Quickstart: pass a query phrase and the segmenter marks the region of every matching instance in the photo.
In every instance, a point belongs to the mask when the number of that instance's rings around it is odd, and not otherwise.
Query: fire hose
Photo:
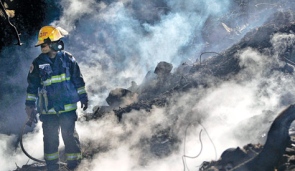
[[[20,136],[20,145],[22,150],[27,157],[37,162],[44,163],[45,163],[45,160],[40,160],[33,157],[26,151],[23,145],[23,142],[22,137],[23,137],[26,126],[27,126],[31,127],[33,122],[36,123],[37,123],[37,116],[36,118],[37,111],[36,111],[32,112],[32,113],[29,119],[23,126]]]

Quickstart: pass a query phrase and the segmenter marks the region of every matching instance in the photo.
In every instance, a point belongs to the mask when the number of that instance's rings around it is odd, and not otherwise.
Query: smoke
[[[17,135],[8,135],[0,134],[1,141],[0,142],[1,147],[0,150],[2,154],[0,158],[1,170],[5,171],[15,169],[18,167],[21,167],[26,164],[31,164],[34,162],[31,160],[29,160],[21,150],[20,148],[15,148],[15,143],[16,145],[18,139]],[[32,155],[37,158],[41,158],[43,154],[43,145],[39,142],[42,142],[42,134],[39,130],[40,126],[40,124],[34,131],[28,134],[23,137],[24,145],[25,149]]]
[[[251,48],[242,49],[236,54],[240,61],[239,65],[244,68],[239,74],[224,82],[216,79],[208,80],[216,85],[206,89],[201,87],[176,95],[169,101],[170,105],[163,108],[153,108],[150,112],[142,111],[133,111],[123,116],[122,122],[118,123],[115,117],[111,115],[96,121],[85,122],[81,121],[77,123],[77,128],[85,154],[95,151],[95,156],[89,156],[83,160],[79,170],[135,170],[139,171],[158,170],[183,170],[182,155],[194,156],[202,149],[201,155],[195,159],[186,159],[188,167],[196,171],[203,161],[218,159],[222,152],[227,148],[239,146],[250,143],[263,142],[263,136],[275,116],[288,105],[294,102],[294,80],[292,76],[275,69],[283,65],[278,59],[283,52],[294,42],[294,36],[290,34],[275,34],[271,41],[275,54],[263,53]],[[147,72],[154,69],[158,62],[165,61],[172,63],[175,68],[184,62],[193,63],[201,52],[207,50],[221,51],[240,40],[249,30],[262,24],[277,9],[265,4],[255,8],[242,8],[248,15],[241,17],[233,15],[241,8],[240,4],[228,0],[216,1],[198,1],[189,0],[181,1],[169,0],[152,1],[122,0],[113,1],[77,0],[63,0],[59,2],[63,12],[59,19],[49,24],[60,26],[69,32],[69,36],[64,39],[66,50],[73,54],[79,64],[86,82],[86,88],[89,93],[90,103],[88,114],[95,105],[104,105],[106,96],[111,89],[118,87],[129,87],[132,80],[140,83]],[[3,62],[20,60],[10,67],[22,70],[4,78],[8,85],[18,85],[18,91],[1,98],[16,105],[4,108],[4,113],[24,113],[25,81],[29,66],[34,57],[38,55],[38,50],[29,45],[20,50],[15,47],[4,48],[0,55],[9,56]],[[14,162],[20,166],[27,163],[28,159],[22,154],[19,147],[14,148],[18,136],[1,134],[1,165],[7,171],[15,168]],[[25,145],[36,158],[42,158],[42,143],[39,123],[33,132],[27,135],[24,140]],[[9,123],[16,122],[20,125],[25,120],[24,115],[16,114],[11,119],[1,118]],[[168,130],[170,138],[164,137],[159,143],[152,138],[163,130]],[[10,126],[2,127],[12,132],[19,132],[14,128]],[[221,21],[234,31],[229,32],[222,26]],[[201,130],[203,148],[198,137]],[[34,45],[35,37],[27,43]],[[159,154],[163,151],[168,151],[164,156]],[[79,115],[84,113],[79,109]],[[201,75],[195,79],[202,79]],[[34,145],[38,149],[31,149]]]
[[[264,136],[274,118],[281,111],[290,104],[294,103],[294,95],[292,95],[294,81],[293,76],[273,69],[283,64],[277,60],[277,53],[272,56],[262,53],[254,49],[246,48],[237,53],[236,57],[240,59],[240,66],[245,68],[240,73],[228,81],[222,82],[217,86],[208,89],[198,88],[182,94],[178,95],[171,99],[171,105],[164,108],[153,108],[150,112],[140,111],[133,111],[123,116],[123,121],[119,124],[110,116],[86,125],[81,124],[78,128],[83,136],[84,141],[92,141],[93,149],[103,149],[90,159],[84,159],[79,169],[100,170],[140,170],[144,171],[153,170],[171,170],[172,167],[176,170],[183,169],[184,166],[181,159],[182,155],[195,156],[201,149],[202,153],[195,159],[186,159],[188,168],[195,170],[205,161],[216,160],[225,149],[245,145],[249,143],[264,143],[265,138]],[[172,152],[166,157],[160,157],[154,154],[150,145],[158,145],[157,150],[161,150],[161,146],[150,141],[147,146],[142,139],[149,138],[160,130],[165,130],[165,128],[171,128],[172,135],[176,136],[181,142],[175,147],[172,146]],[[279,47],[278,52],[285,50],[285,42],[280,39],[287,36],[290,42],[294,40],[293,36],[289,35],[275,34],[272,39],[273,48]],[[100,130],[96,135],[86,133],[92,130]],[[203,146],[198,138],[202,129],[201,139]],[[164,139],[162,143],[166,143]]]
[[[37,57],[36,49],[31,49],[28,43],[20,47],[18,46],[7,47],[2,50],[0,55],[2,67],[0,67],[1,79],[2,82],[0,86],[1,90],[0,96],[1,100],[1,112],[0,119],[5,122],[0,122],[0,127],[1,133],[10,134],[18,133],[20,130],[20,125],[26,120],[25,116],[24,105],[26,93],[26,79],[30,64],[35,57]]]
[[[151,1],[147,6],[151,6],[151,9],[141,8],[136,5],[127,5],[130,3],[140,3],[129,1],[127,2],[119,1],[108,4],[103,2],[97,3],[93,1],[63,1],[63,7],[70,10],[65,11],[61,19],[53,23],[70,31],[67,46],[69,51],[73,53],[78,59],[84,62],[87,67],[87,77],[91,77],[94,75],[101,75],[100,80],[107,79],[116,84],[116,78],[108,76],[111,75],[118,75],[124,87],[129,86],[131,79],[139,83],[144,76],[149,70],[153,70],[157,63],[161,61],[166,61],[170,62],[176,66],[183,62],[188,58],[192,58],[202,47],[202,41],[201,30],[210,14],[216,16],[226,11],[229,1],[222,1],[218,3],[186,1],[182,3],[170,1],[168,3],[155,1]],[[136,10],[140,10],[144,13],[149,13],[146,11],[155,10],[155,14],[163,14],[158,11],[163,8],[167,9],[167,12],[162,15],[155,18],[155,22],[151,23],[147,21],[137,20],[136,16],[132,16]],[[101,81],[100,87],[108,86],[103,83],[106,81]],[[83,3],[83,7],[79,7],[78,13],[75,9]],[[102,73],[96,72],[97,68],[101,68]]]
[[[51,24],[60,26],[70,32],[70,36],[65,40],[66,44],[66,50],[70,51],[77,59],[81,64],[82,69],[85,71],[85,76],[89,84],[88,90],[93,93],[93,97],[99,95],[95,100],[104,103],[98,99],[106,96],[106,91],[115,87],[129,87],[132,80],[141,83],[142,79],[147,72],[154,69],[158,62],[163,61],[171,62],[175,67],[184,62],[192,63],[197,59],[197,55],[204,51],[221,51],[240,40],[249,30],[262,24],[277,9],[269,7],[268,3],[264,4],[264,8],[249,8],[252,3],[241,4],[237,2],[232,2],[228,0],[218,1],[199,1],[197,2],[188,0],[184,1],[149,1],[143,2],[135,1],[101,1],[97,2],[93,0],[83,1],[78,0],[72,1],[63,0],[60,4],[65,10],[60,18]],[[222,25],[223,22],[234,31],[229,33]],[[249,15],[238,15],[240,10],[245,10],[241,13]],[[117,78],[121,78],[119,82]]]

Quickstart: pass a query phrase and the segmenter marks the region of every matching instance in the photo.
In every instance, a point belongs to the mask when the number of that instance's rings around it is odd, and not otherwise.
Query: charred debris
[[[160,107],[162,107],[169,104],[169,98],[174,94],[187,91],[193,88],[202,87],[207,88],[223,81],[231,79],[235,75],[243,68],[239,64],[240,61],[236,54],[243,49],[248,48],[252,48],[262,53],[268,53],[271,57],[275,52],[270,42],[272,36],[277,33],[295,34],[295,22],[293,22],[294,14],[292,13],[276,13],[270,21],[266,22],[266,24],[247,33],[241,41],[224,51],[219,53],[212,53],[214,55],[200,61],[201,57],[197,56],[195,63],[191,64],[184,63],[177,67],[173,73],[171,73],[173,67],[170,63],[163,61],[158,63],[154,71],[149,71],[144,78],[141,85],[137,85],[133,80],[129,88],[118,88],[111,90],[106,100],[109,106],[96,106],[93,111],[93,115],[85,116],[87,120],[92,119],[97,119],[105,115],[113,112],[120,119],[122,115],[127,114],[132,110],[139,110],[144,109],[149,111],[153,105]],[[274,70],[280,71],[289,74],[293,74],[295,63],[295,46],[286,47],[286,51],[280,54],[278,59],[284,62],[285,66],[269,66]],[[215,82],[211,82],[213,78]]]
[[[295,30],[294,14],[290,12],[277,13],[268,21],[262,26],[254,29],[246,34],[242,40],[224,51],[216,54],[201,61],[198,60],[199,56],[196,56],[196,61],[192,64],[188,64],[184,63],[176,68],[173,73],[171,72],[173,68],[172,64],[164,61],[158,63],[154,70],[147,73],[142,84],[138,85],[134,82],[127,88],[117,88],[111,91],[106,99],[109,106],[96,106],[92,112],[80,118],[84,122],[91,120],[97,120],[110,115],[114,115],[118,117],[118,125],[123,117],[133,110],[144,110],[148,112],[155,106],[160,107],[170,106],[171,97],[194,88],[201,87],[205,89],[226,80],[237,74],[243,69],[239,64],[240,59],[236,55],[241,49],[252,48],[262,53],[267,53],[271,56],[275,53],[271,43],[271,37],[276,33],[294,34]],[[271,126],[268,135],[265,145],[261,144],[248,144],[242,147],[233,148],[225,150],[217,161],[205,161],[200,168],[201,171],[213,171],[217,170],[222,171],[230,170],[239,171],[252,171],[257,169],[263,171],[268,171],[276,169],[279,171],[284,171],[295,170],[295,150],[292,139],[288,132],[289,127],[295,116],[293,104],[276,117]],[[178,146],[181,140],[174,136],[168,128],[159,132],[149,140],[142,140],[150,143],[152,153],[159,157],[163,157],[169,155],[172,149],[179,148]],[[274,70],[282,72],[286,74],[294,74],[295,54],[295,45],[288,47],[286,51],[279,55],[281,61],[286,64],[282,66],[269,66]],[[102,149],[87,151],[82,155],[86,158],[91,158],[94,154],[107,149]],[[33,165],[26,165],[20,168],[15,171],[22,171],[31,167],[31,170],[38,168],[42,170],[43,166]],[[166,143],[162,143],[164,139]]]
[[[295,23],[293,22],[294,14],[289,11],[284,13],[277,13],[268,21],[262,26],[254,29],[245,35],[241,41],[221,53],[216,53],[212,56],[202,61],[198,60],[193,64],[188,64],[184,63],[176,68],[175,72],[171,73],[173,66],[169,63],[162,61],[156,66],[155,70],[147,73],[142,84],[138,86],[134,81],[129,88],[118,88],[111,91],[106,99],[109,106],[98,106],[94,109],[92,114],[85,116],[85,120],[98,119],[107,115],[116,115],[119,121],[126,115],[133,110],[141,110],[150,111],[153,106],[162,107],[170,105],[170,97],[178,93],[188,91],[193,88],[202,87],[206,89],[220,82],[231,79],[231,77],[237,74],[243,69],[239,64],[239,59],[236,55],[241,49],[252,48],[262,53],[268,53],[270,57],[275,53],[271,43],[271,37],[277,33],[294,34],[295,30]],[[224,151],[218,161],[204,162],[200,168],[201,171],[211,171],[215,170],[224,171],[228,170],[243,171],[257,170],[268,171],[277,169],[279,171],[295,170],[295,150],[292,139],[288,131],[291,123],[294,119],[295,114],[293,104],[274,119],[268,134],[268,137],[265,144],[251,144],[251,142],[243,147],[231,148]],[[294,55],[295,51],[294,46],[287,47],[285,51],[280,54],[278,60],[282,61],[286,65],[275,66],[271,66],[273,70],[293,75],[294,73],[295,60]],[[175,146],[180,140],[169,134],[169,130],[162,130],[155,139],[160,139],[164,137],[169,137],[169,146]],[[166,151],[159,154],[164,156],[170,154],[168,147]]]

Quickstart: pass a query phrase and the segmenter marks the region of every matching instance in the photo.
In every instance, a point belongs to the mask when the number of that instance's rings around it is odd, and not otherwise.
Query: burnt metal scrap
[[[10,27],[14,30],[15,35],[18,42],[17,45],[21,46],[23,44],[20,39],[20,34],[17,29],[10,21],[10,15],[9,17],[4,6],[1,0],[0,2],[0,9],[3,11],[4,17],[6,20],[6,21]]]
[[[215,161],[207,162],[209,161],[204,161],[201,166],[199,170],[200,171],[210,171],[208,170],[216,171],[228,171],[232,169],[233,169],[233,167],[245,162],[256,156],[256,155],[262,151],[263,145],[259,144],[248,144],[241,148],[239,147],[234,148],[230,148],[224,151],[221,155],[219,160]]]
[[[221,171],[225,170],[234,171],[272,171],[276,169],[279,171],[291,170],[290,169],[295,167],[294,160],[287,155],[295,155],[295,149],[291,147],[293,143],[289,135],[289,131],[291,123],[295,120],[295,105],[293,104],[288,107],[277,116],[273,122],[268,132],[266,142],[263,146],[259,144],[255,146],[251,145],[247,145],[242,149],[238,148],[225,150],[221,156],[220,160],[213,162],[204,162],[200,170],[201,171],[217,170]],[[251,148],[249,151],[249,147]]]

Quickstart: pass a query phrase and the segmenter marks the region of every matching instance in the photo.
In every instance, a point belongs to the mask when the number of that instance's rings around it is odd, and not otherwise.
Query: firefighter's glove
[[[35,107],[33,106],[26,106],[25,109],[27,115],[30,120],[30,118],[33,112],[35,112]]]
[[[81,109],[82,107],[84,112],[88,107],[88,98],[84,98],[80,100],[81,104]]]
[[[27,125],[31,127],[33,122],[36,123],[37,123],[37,119],[36,114],[37,116],[37,109],[36,111],[35,106],[26,106],[25,109],[26,112],[28,117],[28,120],[26,124]]]

